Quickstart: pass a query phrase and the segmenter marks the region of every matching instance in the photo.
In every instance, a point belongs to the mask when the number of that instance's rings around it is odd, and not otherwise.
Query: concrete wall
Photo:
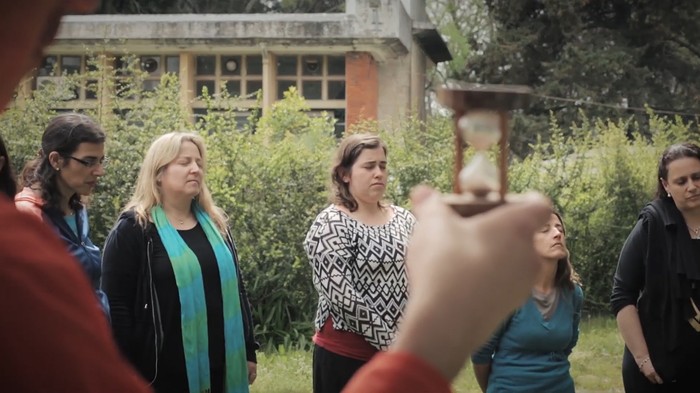
[[[410,83],[411,64],[409,56],[385,61],[381,63],[378,70],[379,78],[378,121],[383,122],[387,122],[394,121],[408,114],[410,107],[410,98],[411,94]]]
[[[414,44],[413,31],[417,24],[429,23],[425,9],[425,0],[346,0],[346,13],[338,14],[144,15],[98,15],[68,16],[63,19],[55,42],[49,49],[49,53],[83,53],[87,46],[99,51],[116,52],[122,49],[135,54],[181,53],[187,54],[210,53],[261,53],[273,55],[286,54],[365,54],[367,69],[350,75],[353,70],[347,70],[347,96],[364,93],[361,84],[366,83],[365,97],[345,100],[349,123],[361,112],[367,117],[383,121],[396,119],[413,111],[421,115],[423,109],[425,76],[425,56],[418,45]],[[264,102],[266,107],[274,101],[274,97],[267,96]],[[371,71],[367,80],[363,81],[360,76],[367,70]],[[355,86],[355,94],[350,91],[351,77]],[[274,78],[268,74],[267,83],[275,83]],[[366,104],[377,103],[371,111]],[[273,64],[267,64],[268,71]],[[357,104],[364,101],[366,106]]]

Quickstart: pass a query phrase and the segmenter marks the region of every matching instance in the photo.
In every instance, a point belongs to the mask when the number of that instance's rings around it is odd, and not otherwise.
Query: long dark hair
[[[356,211],[358,207],[357,202],[350,192],[348,183],[343,181],[343,177],[349,174],[353,166],[363,150],[381,147],[386,155],[388,154],[386,145],[378,136],[369,134],[353,134],[343,139],[338,147],[331,171],[331,199],[333,203],[344,206],[352,212]],[[378,206],[382,206],[381,201]]]
[[[567,248],[567,255],[557,261],[557,269],[555,275],[555,286],[558,288],[565,288],[573,290],[575,285],[581,285],[580,277],[575,271],[571,262],[570,255]],[[566,228],[561,214],[555,211],[551,212],[557,216],[562,226],[564,235],[566,235]]]
[[[656,198],[659,199],[670,198],[663,185],[663,181],[668,181],[668,165],[675,160],[682,158],[694,158],[700,160],[700,147],[692,143],[673,144],[663,152],[658,165],[657,188]]]
[[[17,187],[15,178],[10,159],[5,143],[0,135],[0,157],[4,157],[4,163],[0,172],[0,192],[4,193],[12,200],[17,192]]]
[[[75,152],[81,143],[104,143],[106,136],[100,125],[87,115],[76,113],[65,113],[54,117],[47,126],[42,136],[41,147],[37,158],[27,163],[22,171],[21,179],[23,185],[40,190],[45,208],[54,209],[59,208],[59,204],[62,197],[58,188],[57,181],[58,172],[51,165],[49,161],[49,154],[55,151],[62,157],[67,158]],[[73,209],[78,209],[80,205],[80,196],[74,193],[69,200],[69,206]]]

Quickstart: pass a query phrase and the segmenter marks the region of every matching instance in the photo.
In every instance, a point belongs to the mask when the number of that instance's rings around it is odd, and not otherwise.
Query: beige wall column
[[[108,80],[113,74],[115,60],[114,55],[102,52],[98,55],[97,60],[99,65],[98,66],[101,71],[97,83],[97,95],[98,101],[97,114],[99,119],[102,119],[110,117],[114,115],[109,108],[114,89],[113,83]]]
[[[427,60],[424,54],[414,42],[414,44],[410,54],[411,65],[410,80],[410,105],[409,112],[422,120],[425,120],[426,114],[425,94],[426,66]]]
[[[191,106],[195,96],[195,85],[194,81],[195,71],[195,66],[194,55],[190,53],[184,52],[180,54],[180,67],[179,71],[180,91],[180,104],[182,107],[188,114],[192,122],[194,121],[193,116],[192,106]]]
[[[263,113],[270,109],[276,100],[277,91],[276,90],[277,86],[276,81],[276,55],[264,49],[262,53],[263,75],[263,90],[262,107]]]
[[[17,87],[17,95],[15,101],[9,104],[17,107],[22,108],[26,105],[26,100],[30,98],[32,94],[32,82],[35,77],[32,75],[26,75],[20,82]]]

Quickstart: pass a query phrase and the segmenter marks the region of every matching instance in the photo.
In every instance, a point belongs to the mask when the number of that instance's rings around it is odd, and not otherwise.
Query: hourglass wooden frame
[[[507,171],[509,150],[508,146],[509,126],[509,111],[525,107],[528,103],[532,93],[532,89],[526,86],[513,85],[453,84],[438,89],[437,96],[439,102],[453,111],[454,115],[454,133],[455,159],[453,179],[453,194],[444,195],[445,201],[455,209],[461,216],[470,216],[481,213],[506,202],[508,190],[508,175]],[[471,112],[480,110],[494,111],[498,113],[500,130],[498,167],[500,185],[497,194],[477,195],[470,192],[463,192],[460,187],[459,175],[464,165],[464,150],[466,143],[459,125],[460,119]]]

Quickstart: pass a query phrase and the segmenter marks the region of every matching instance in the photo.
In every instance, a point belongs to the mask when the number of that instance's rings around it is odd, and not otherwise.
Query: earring
[[[670,199],[671,195],[670,193],[669,193],[667,193],[667,197],[669,197]]]
[[[60,168],[59,167],[55,167],[56,172],[57,171],[60,171]]]

